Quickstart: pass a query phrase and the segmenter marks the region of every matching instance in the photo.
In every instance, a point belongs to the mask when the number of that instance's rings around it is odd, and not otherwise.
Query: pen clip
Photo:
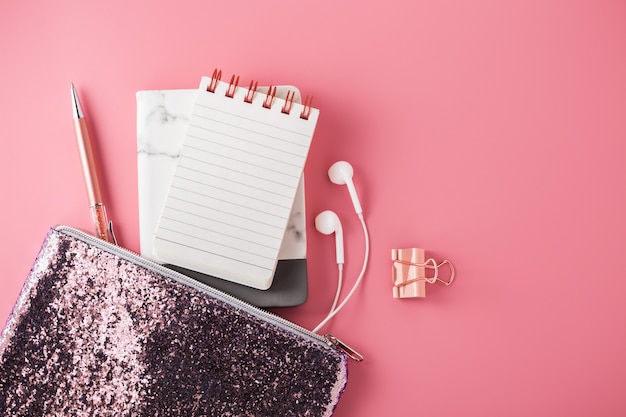
[[[108,225],[108,231],[112,239],[114,244],[117,246],[119,246],[115,235],[114,232],[113,226],[113,222],[109,220]]]

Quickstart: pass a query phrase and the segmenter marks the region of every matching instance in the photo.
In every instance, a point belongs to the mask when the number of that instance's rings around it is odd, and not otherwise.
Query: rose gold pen
[[[71,90],[74,125],[79,153],[91,212],[95,227],[97,237],[112,243],[117,244],[115,236],[113,232],[113,226],[112,222],[108,220],[105,207],[102,198],[99,183],[99,177],[97,172],[91,139],[84,114],[77,95],[75,87],[71,83]]]

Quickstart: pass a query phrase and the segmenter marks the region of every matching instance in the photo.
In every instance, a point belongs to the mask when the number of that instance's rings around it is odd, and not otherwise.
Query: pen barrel
[[[74,124],[79,154],[81,163],[90,206],[94,206],[102,202],[101,192],[99,186],[99,181],[93,149],[88,128],[84,118],[74,118]]]
[[[109,229],[109,221],[106,212],[105,206],[102,204],[97,204],[90,206],[93,222],[94,220],[96,236],[100,239],[114,243],[114,240],[110,234]]]

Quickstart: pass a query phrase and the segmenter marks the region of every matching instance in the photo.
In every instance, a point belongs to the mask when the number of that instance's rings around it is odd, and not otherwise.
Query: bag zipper
[[[283,328],[305,336],[310,339],[342,352],[352,359],[358,362],[363,361],[363,356],[331,334],[320,335],[275,314],[257,307],[230,294],[214,288],[145,258],[132,250],[107,242],[76,228],[70,226],[60,225],[53,229],[76,238],[153,271],[164,275],[192,288],[201,291],[230,304],[241,308],[245,311],[263,320],[277,325]]]

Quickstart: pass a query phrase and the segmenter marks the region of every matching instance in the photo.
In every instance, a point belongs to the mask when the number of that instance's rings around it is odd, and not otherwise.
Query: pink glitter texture
[[[319,342],[265,321],[254,315],[202,291],[89,244],[58,230],[51,230],[47,237],[0,339],[0,415],[20,416],[326,416],[331,414],[346,383],[347,367],[345,357]]]

